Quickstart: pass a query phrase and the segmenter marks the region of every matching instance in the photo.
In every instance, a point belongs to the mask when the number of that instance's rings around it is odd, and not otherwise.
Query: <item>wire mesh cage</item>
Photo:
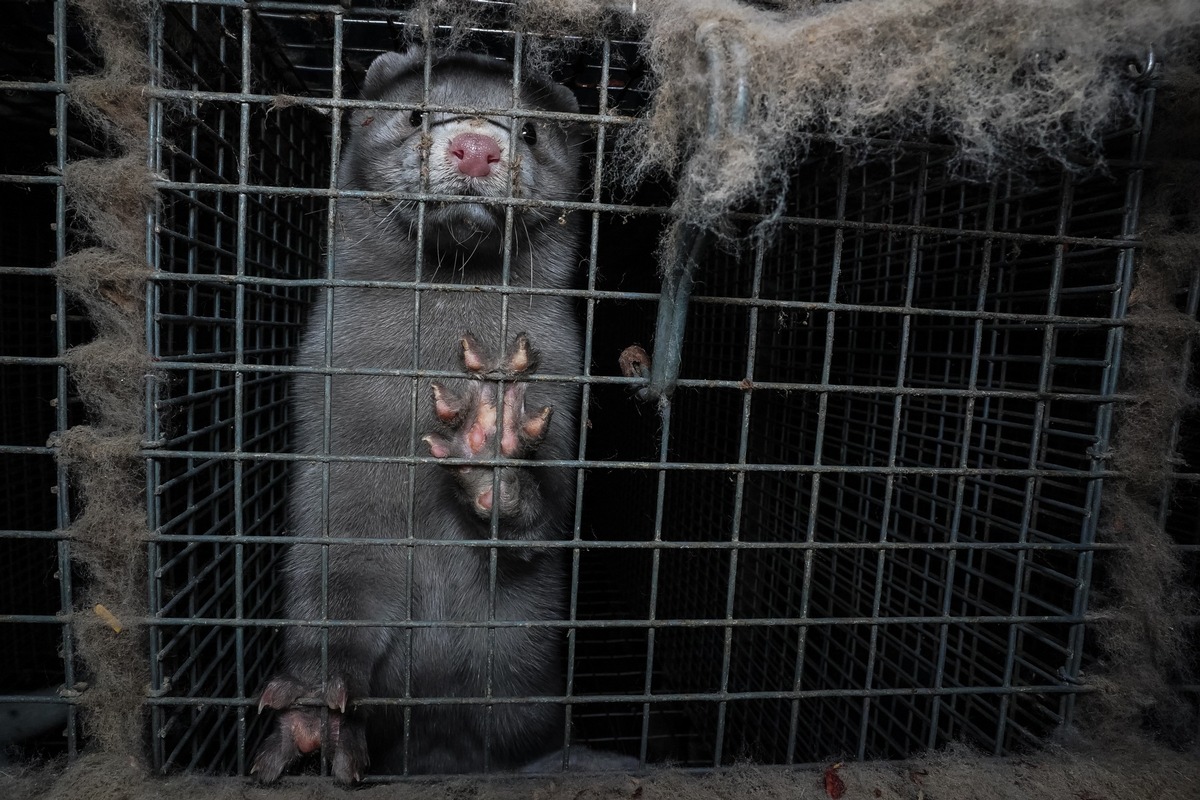
[[[287,464],[278,460],[231,460],[231,453],[288,453],[288,377],[270,368],[289,363],[311,290],[300,282],[317,274],[325,229],[321,198],[280,193],[279,189],[327,186],[329,125],[320,115],[217,99],[191,102],[155,116],[161,144],[154,155],[165,177],[153,256],[165,279],[154,286],[151,346],[165,377],[154,396],[152,437],[166,456],[152,462],[150,524],[162,534],[150,549],[153,614],[176,622],[151,628],[152,682],[165,695],[152,712],[155,763],[212,769],[237,767],[247,745],[246,710],[235,706],[168,702],[173,697],[249,697],[263,683],[274,652],[270,628],[227,626],[221,621],[277,616],[277,547],[260,539],[285,532],[284,498]],[[231,9],[164,7],[154,54],[163,73],[177,75],[190,91],[230,95],[286,84],[286,72],[266,58],[242,27],[241,14]]]
[[[81,419],[81,405],[60,359],[62,352],[88,337],[88,322],[58,287],[50,268],[73,245],[61,174],[66,160],[94,153],[95,139],[83,131],[68,128],[68,105],[60,90],[68,68],[86,68],[87,52],[77,31],[71,34],[65,4],[6,4],[6,45],[0,55],[0,76],[6,87],[0,95],[0,202],[5,222],[0,228],[0,487],[0,634],[5,642],[0,662],[0,764],[7,764],[10,747],[18,746],[17,755],[75,753],[77,731],[74,713],[56,688],[76,684],[72,632],[63,612],[72,606],[73,572],[62,532],[72,517],[72,499],[65,469],[58,466],[48,440]]]
[[[794,216],[849,224],[798,226],[778,244],[746,252],[739,286],[736,268],[710,269],[713,301],[698,307],[689,365],[692,375],[753,382],[752,392],[727,392],[725,402],[700,389],[675,401],[681,430],[717,431],[718,443],[681,434],[677,460],[711,465],[701,479],[673,475],[666,488],[673,538],[719,544],[661,567],[660,579],[673,614],[698,614],[739,627],[664,631],[690,669],[689,689],[731,696],[707,711],[718,749],[745,746],[759,759],[813,761],[832,753],[894,758],[949,740],[968,740],[999,754],[1021,750],[1069,718],[1084,646],[1082,622],[1099,510],[1099,491],[1119,359],[1120,321],[1132,263],[1122,235],[1132,230],[1129,176],[1086,185],[1050,175],[1042,186],[971,185],[945,172],[944,155],[928,150],[877,164],[854,165],[843,157],[816,164],[800,178]],[[730,296],[760,300],[748,310],[720,305]],[[699,356],[711,350],[728,354],[721,370]],[[753,465],[751,471],[716,467],[716,463]]]
[[[670,185],[614,189],[613,144],[650,97],[637,41],[555,39],[507,30],[501,8],[493,26],[465,32],[467,47],[505,57],[542,49],[555,54],[552,77],[576,95],[586,131],[580,200],[557,204],[582,230],[581,275],[569,290],[586,330],[581,372],[545,378],[581,387],[578,457],[566,460],[575,499],[572,525],[561,532],[570,560],[566,619],[545,625],[565,637],[562,696],[536,698],[562,719],[564,744],[700,768],[741,760],[798,765],[832,757],[893,758],[962,739],[998,755],[1019,752],[1071,720],[1091,645],[1087,613],[1132,274],[1148,95],[1141,114],[1107,140],[1108,172],[1084,179],[1055,167],[982,183],[960,173],[950,147],[928,142],[869,143],[853,154],[820,145],[793,171],[781,213],[751,207],[731,216],[735,234],[713,245],[700,266],[678,386],[664,406],[641,402],[617,362],[629,344],[651,344],[660,296],[655,244],[672,221]],[[153,73],[149,134],[158,201],[148,221],[147,343],[156,368],[146,398],[150,707],[148,733],[154,768],[246,775],[271,723],[254,702],[279,665],[284,628],[282,560],[292,528],[287,497],[297,464],[323,455],[299,452],[293,440],[295,355],[314,300],[345,288],[329,250],[336,223],[339,155],[371,59],[423,35],[439,42],[464,31],[417,26],[406,12],[358,2],[339,7],[268,0],[249,6],[199,0],[159,0],[148,30]],[[62,2],[28,5],[28,29],[43,34],[32,73],[21,56],[4,68],[3,124],[37,153],[2,148],[4,204],[29,216],[0,241],[3,319],[5,519],[0,528],[5,573],[41,583],[0,596],[13,640],[38,638],[37,675],[4,678],[12,692],[74,681],[70,633],[54,616],[75,603],[62,530],[69,519],[66,479],[45,439],[68,426],[67,304],[46,268],[68,248],[62,183],[40,169],[65,163],[69,139],[63,86],[71,43]],[[420,469],[442,468],[413,451],[391,460]],[[437,293],[436,275],[425,284],[369,287]],[[392,698],[404,708],[462,698]],[[411,200],[422,208],[453,199],[424,195]],[[392,375],[415,388],[415,372]]]

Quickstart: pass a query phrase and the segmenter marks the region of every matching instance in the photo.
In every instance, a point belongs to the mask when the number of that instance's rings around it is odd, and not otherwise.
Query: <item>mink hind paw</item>
[[[271,783],[277,780],[290,765],[304,756],[319,750],[331,764],[334,778],[346,783],[355,783],[360,780],[369,762],[364,724],[346,712],[348,698],[344,680],[336,677],[318,689],[309,688],[288,674],[271,680],[263,691],[258,704],[259,712],[269,707],[278,711],[274,729],[259,747],[251,771],[261,783]],[[295,706],[301,697],[312,697],[322,702],[328,710],[309,705]]]

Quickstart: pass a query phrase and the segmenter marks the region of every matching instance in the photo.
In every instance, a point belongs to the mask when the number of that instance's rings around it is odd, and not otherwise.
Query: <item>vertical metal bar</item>
[[[162,465],[160,459],[148,458],[146,462],[145,495],[147,524],[151,539],[147,544],[147,599],[149,615],[154,617],[161,608],[161,583],[159,579],[160,545],[153,541],[161,523],[161,509],[157,489],[162,481]],[[147,352],[153,360],[159,357],[159,338],[154,319],[160,304],[161,288],[152,280],[147,283],[144,321]],[[161,646],[161,629],[152,622],[147,629],[148,649],[147,653],[151,692],[162,692],[164,676],[158,656]],[[160,395],[156,379],[148,377],[144,392],[146,437],[152,442],[161,439],[161,430],[157,412]],[[148,124],[149,152],[153,171],[161,170],[161,159],[157,144],[161,122],[160,101],[150,99]],[[162,767],[164,757],[162,731],[163,710],[158,704],[150,706],[152,763],[155,768]],[[152,64],[156,65],[154,75],[158,74],[156,53],[161,27],[156,25],[150,36],[149,49]],[[152,269],[158,270],[162,262],[161,245],[157,237],[153,237]],[[146,228],[153,232],[161,225],[156,209],[152,208],[150,214],[152,221]],[[155,17],[161,22],[161,10],[155,9]]]
[[[520,86],[522,78],[522,62],[524,50],[524,34],[516,31],[513,35],[513,65],[511,86],[508,146],[510,161],[509,178],[506,195],[510,199],[514,198],[514,193],[517,170],[512,169],[511,160],[516,151],[517,141],[520,132],[516,113],[520,108]],[[505,208],[502,257],[502,286],[509,287],[511,280],[514,221],[515,209],[509,203]],[[508,332],[509,295],[505,291],[501,296],[500,347],[502,352],[506,349]],[[503,422],[503,402],[497,402],[497,425],[499,429]],[[499,491],[499,467],[494,469],[495,477],[493,491]],[[498,513],[493,513],[493,529],[498,527]],[[498,397],[503,397],[503,384],[497,387]]]
[[[791,269],[782,269],[783,276],[771,276],[776,280],[786,280],[786,285],[781,288],[780,294],[789,297],[799,297],[806,293],[812,293],[816,270],[811,268],[817,260],[817,248],[806,244],[802,229],[791,225],[784,229],[790,241],[779,246],[779,253],[790,254]],[[786,596],[780,606],[789,616],[798,603],[797,598],[802,589],[799,581],[787,580]],[[783,528],[799,530],[800,522],[798,491],[794,491],[797,500],[790,503],[790,512],[779,522]],[[781,574],[794,575],[798,559],[803,559],[803,554],[789,548],[786,552],[786,563],[781,566]],[[779,483],[779,491],[793,495],[792,476],[783,475]],[[813,205],[820,197],[820,187],[814,186],[807,189],[811,193],[807,201]],[[820,236],[820,228],[811,228],[814,241]],[[804,189],[796,187],[794,193],[799,200]],[[790,328],[790,320],[785,318],[784,323]]]
[[[507,195],[511,199],[514,195],[516,172],[511,166],[512,155],[516,152],[518,129],[516,112],[520,105],[521,65],[524,41],[522,33],[513,33],[513,65],[511,83],[508,150],[510,165]],[[501,287],[511,286],[514,213],[513,205],[506,205],[502,249]],[[487,623],[494,623],[498,574],[498,549],[493,546],[488,548],[488,596]],[[487,639],[485,698],[493,698],[496,633],[494,624],[486,627]],[[489,703],[485,705],[485,727],[483,761],[483,772],[490,772],[492,739],[495,719],[494,706]],[[509,295],[502,292],[499,342],[501,354],[507,350]],[[503,400],[506,389],[504,380],[498,380],[496,388],[496,430],[503,430],[505,409]],[[493,503],[490,516],[489,537],[492,541],[499,541],[500,503]],[[501,467],[495,466],[492,470],[492,491],[495,498],[501,497]],[[493,439],[493,457],[500,454],[500,436]]]
[[[996,240],[989,238],[983,240],[983,263],[979,268],[978,287],[976,291],[976,313],[983,314],[988,302],[988,286],[991,275],[991,252]],[[961,469],[966,469],[970,458],[976,398],[971,396],[966,398],[966,407],[962,413],[962,442],[957,465]],[[970,377],[967,381],[967,389],[976,390],[979,384],[980,355],[983,350],[983,317],[974,319],[974,330],[971,348]],[[942,688],[946,679],[946,659],[949,646],[949,622],[942,622],[937,631],[937,662],[934,671],[934,688]],[[965,475],[955,478],[954,497],[954,516],[950,519],[949,542],[958,542],[967,482]],[[957,551],[950,549],[947,553],[947,567],[942,604],[942,616],[950,616],[950,604],[953,600],[954,568]],[[943,706],[948,701],[936,693],[932,697],[935,706],[930,713],[929,732],[924,745],[931,750],[939,744],[937,731]],[[988,193],[988,207],[983,228],[990,233],[995,229],[997,184],[992,184]],[[985,409],[983,416],[989,416]]]
[[[188,226],[187,271],[188,276],[196,275],[200,270],[198,247],[200,211],[198,207],[200,194],[194,190],[189,192]],[[200,171],[197,166],[200,155],[199,141],[200,135],[199,126],[193,126],[190,135],[190,153],[189,177],[193,180],[200,180]],[[195,284],[186,286],[188,314],[194,319],[200,309],[199,291]],[[189,322],[187,326],[187,356],[193,360],[198,353],[197,324]],[[188,403],[186,412],[187,416],[186,430],[192,431],[197,429],[197,410],[194,403]],[[189,396],[194,395],[198,388],[197,373],[194,369],[186,372],[186,390]],[[186,491],[189,506],[199,501],[197,495],[204,494],[189,480]],[[193,5],[190,14],[191,30],[200,30],[201,8]],[[200,57],[198,52],[193,52],[192,57],[193,74],[200,75]],[[195,534],[197,526],[194,517],[189,516],[186,526],[186,533]],[[198,461],[189,458],[185,463],[185,469],[194,469]],[[200,102],[193,102],[192,111],[199,117]],[[164,758],[160,763],[160,768],[165,770],[168,759]],[[160,46],[159,70],[161,75],[161,50]],[[193,83],[194,88],[201,88],[198,81]],[[160,38],[157,43],[161,44],[164,40]],[[161,355],[157,348],[154,353]]]
[[[1054,353],[1057,346],[1057,325],[1050,323],[1045,327],[1039,373],[1038,391],[1040,398],[1046,398],[1049,394],[1054,368]],[[1014,590],[1009,615],[1024,614],[1028,601],[1028,575],[1026,565],[1029,559],[1029,551],[1020,548],[1016,553],[1016,562],[1012,585]],[[1028,469],[1036,469],[1044,446],[1044,427],[1049,416],[1049,399],[1039,399],[1036,403],[1031,433]],[[1059,314],[1059,300],[1067,245],[1055,244],[1051,283],[1046,314],[1053,317]],[[1016,654],[1023,651],[1024,626],[1010,623],[1007,640],[1006,659],[1002,686],[1012,689]],[[1017,541],[1023,544],[1029,540],[1031,523],[1039,492],[1040,477],[1034,476],[1027,479],[1023,504],[1024,511]],[[1067,233],[1074,196],[1074,179],[1068,174],[1063,182],[1056,234],[1064,237]],[[1008,693],[1001,696],[1001,712],[997,721],[997,730],[993,751],[997,756],[1005,753],[1004,743],[1012,694]],[[1078,603],[1078,591],[1074,599]]]
[[[146,464],[146,484],[145,488],[147,523],[152,539],[161,525],[161,499],[157,491],[162,479],[163,465],[159,459],[149,458]],[[149,280],[146,287],[145,326],[146,346],[151,357],[156,359],[161,355],[159,331],[156,322],[162,290],[157,282]],[[160,173],[163,168],[161,148],[163,117],[161,100],[150,98],[148,119],[148,142],[149,168],[152,173]],[[147,542],[147,577],[148,607],[152,617],[163,607],[162,582],[159,573],[161,545],[153,541]],[[156,84],[162,72],[161,44],[165,22],[163,8],[156,7],[150,20],[148,42],[148,59],[153,68],[150,80]],[[157,441],[163,434],[157,406],[162,398],[162,388],[152,375],[145,386],[145,429],[150,440]],[[148,658],[152,692],[158,693],[165,689],[165,676],[159,656],[162,645],[162,630],[152,623],[148,630]],[[165,765],[164,709],[155,703],[150,707],[153,765],[160,769]],[[147,226],[152,270],[156,272],[162,268],[162,242],[156,234],[162,222],[156,204],[149,209]]]
[[[664,513],[665,487],[668,471],[660,468],[657,472],[656,502],[653,541],[654,545],[661,544]],[[661,556],[661,548],[654,546],[652,550],[651,581],[647,619],[648,623],[653,623],[657,618],[656,612]],[[671,403],[669,398],[664,398],[659,405],[661,426],[658,464],[666,464],[668,460],[668,446],[670,434]],[[646,630],[647,651],[642,694],[649,696],[652,692],[652,683],[656,636],[656,628],[649,624]],[[642,706],[642,728],[640,737],[639,762],[646,764],[648,745],[650,720],[652,705],[648,700]]]
[[[1152,81],[1143,89],[1137,122],[1139,127],[1133,136],[1130,149],[1132,165],[1126,180],[1122,234],[1131,240],[1137,237],[1146,150],[1152,126],[1155,89]],[[1136,250],[1133,246],[1120,250],[1117,257],[1115,282],[1120,288],[1112,297],[1110,312],[1112,319],[1125,322],[1128,312],[1128,303],[1136,268]],[[1103,397],[1110,397],[1117,392],[1120,381],[1125,325],[1115,325],[1109,328],[1106,345],[1105,366],[1098,391]],[[1096,443],[1091,452],[1090,471],[1099,472],[1106,468],[1113,429],[1115,409],[1112,402],[1098,406],[1096,425]],[[1086,512],[1080,543],[1091,544],[1096,541],[1098,521],[1102,508],[1104,479],[1096,478],[1089,482],[1085,503]],[[1091,549],[1080,551],[1075,595],[1072,610],[1073,616],[1080,619],[1087,610],[1095,555]],[[1080,673],[1087,629],[1084,624],[1071,625],[1067,643],[1068,661],[1064,666],[1067,676],[1074,678]],[[1167,510],[1173,494],[1173,482],[1169,482],[1161,494],[1157,518],[1159,525],[1165,525]],[[1196,317],[1200,273],[1194,273],[1187,303],[1187,313],[1192,320]],[[1177,416],[1172,423],[1164,451],[1167,455],[1175,453],[1180,431],[1181,419]],[[1062,720],[1069,723],[1073,716],[1076,697],[1073,693],[1065,693],[1061,705]],[[1193,339],[1183,336],[1181,347],[1181,364],[1192,364]],[[1180,388],[1184,388],[1190,379],[1189,370],[1180,370]],[[1146,70],[1147,79],[1153,77],[1154,59],[1151,53]]]
[[[329,180],[331,193],[328,204],[328,216],[326,222],[326,279],[333,280],[337,205],[338,165],[340,159],[342,110],[337,103],[341,98],[342,74],[343,11],[339,9],[333,12],[334,35],[332,59],[332,98],[335,102],[331,112],[330,174]],[[321,455],[327,457],[321,463],[322,476],[321,497],[321,527],[323,539],[330,539],[330,520],[329,511],[331,463],[327,458],[331,453],[332,433],[332,398],[333,334],[335,291],[331,283],[324,288],[326,294],[324,329],[322,434]],[[320,619],[324,624],[321,628],[320,658],[322,683],[327,685],[329,678],[329,544],[321,544],[321,600]],[[322,745],[321,774],[326,775],[328,769],[324,749],[329,739],[325,734],[329,729],[329,710],[322,705]]]
[[[808,628],[803,621],[808,618],[811,599],[814,550],[810,547],[804,550],[804,561],[800,607],[797,614],[798,642],[793,677],[793,693],[801,691],[804,678]],[[815,543],[822,474],[818,471],[812,474],[805,542],[810,545]],[[826,328],[822,362],[821,383],[826,386],[830,381],[836,324],[836,310],[831,309],[826,315]],[[834,234],[834,248],[827,302],[836,304],[845,235],[844,229],[838,226]],[[813,466],[821,466],[829,399],[829,392],[822,390],[818,402],[818,417],[814,443]],[[841,222],[845,221],[850,162],[848,155],[843,153],[838,184],[836,220]],[[789,726],[787,764],[794,763],[800,711],[800,699],[793,699]]]
[[[744,466],[747,462],[748,444],[753,391],[754,369],[757,352],[760,307],[752,302],[747,313],[748,338],[744,371],[744,384],[747,388],[743,392],[739,435],[738,464]],[[745,491],[746,470],[737,470],[732,515],[730,562],[726,589],[725,620],[732,624],[736,594],[739,548]],[[766,242],[768,231],[765,226],[756,230],[754,238],[755,257],[750,296],[751,301],[760,301]],[[728,692],[732,651],[733,625],[727,625],[723,630],[722,659],[719,691],[722,696]],[[723,699],[718,702],[718,717],[714,751],[713,766],[720,767],[722,759],[728,701]]]
[[[584,379],[591,378],[591,368],[596,301],[594,295],[597,281],[600,211],[592,211],[591,216],[587,279],[587,290],[582,368]],[[574,692],[577,629],[567,628],[567,667],[565,685],[566,701],[564,711],[563,768],[569,767],[572,736],[572,719],[573,705],[570,699]],[[607,127],[601,122],[597,128],[591,199],[593,203],[600,204]],[[577,453],[579,461],[585,460],[588,436],[591,383],[585,379],[581,393]],[[608,91],[611,51],[611,40],[605,39],[602,45],[602,57],[598,114],[605,117],[608,112]],[[577,620],[581,550],[576,547],[571,550],[571,567],[568,621]],[[572,538],[575,543],[581,542],[582,521],[586,468],[580,467],[576,472],[575,511]]]
[[[419,200],[417,206],[415,276],[417,283],[423,280],[425,248],[425,226],[426,200]],[[413,290],[413,301],[411,365],[415,371],[421,364],[421,309],[422,291]],[[406,510],[407,536],[411,543],[415,538],[416,464],[410,464],[407,471],[408,477],[409,499]],[[415,546],[405,547],[406,561],[406,621],[411,622],[413,618],[413,590],[415,578]],[[412,655],[414,631],[411,626],[404,628],[405,646],[405,699],[412,699]],[[423,71],[422,103],[428,106],[432,74],[432,43],[426,30]],[[412,706],[406,703],[403,708],[403,774],[409,774],[409,752],[412,730]],[[428,147],[422,146],[420,150],[421,166],[421,191],[428,194],[430,187],[430,171],[427,167],[430,155]],[[415,376],[410,383],[410,420],[418,419],[419,380]],[[429,142],[431,121],[427,112],[422,117],[422,142]],[[409,453],[417,453],[416,425],[411,425],[410,430]]]
[[[879,543],[888,541],[895,488],[895,473],[890,471],[896,467],[898,446],[901,436],[901,422],[904,405],[904,396],[898,392],[893,399],[887,466],[889,470],[885,480],[885,490],[880,514]],[[921,164],[914,195],[911,200],[910,221],[912,225],[920,225],[925,216],[925,196],[928,180],[929,152],[924,150],[920,156]],[[914,233],[910,239],[904,301],[904,309],[912,309],[917,274],[921,261],[922,235]],[[913,316],[906,314],[902,317],[895,388],[905,388],[909,366],[909,349]],[[879,549],[877,553],[871,619],[878,621],[881,609],[887,551]],[[864,694],[861,701],[861,712],[856,759],[866,759],[872,697]],[[878,651],[879,625],[873,622],[870,627],[864,687],[868,691],[874,687],[874,673]],[[896,183],[894,177],[891,184],[894,191]]]
[[[238,191],[237,202],[236,262],[234,360],[234,427],[233,500],[234,535],[239,538],[245,535],[244,498],[243,486],[245,463],[242,459],[245,437],[245,365],[246,267],[248,196],[250,160],[250,104],[242,101],[239,105]],[[246,95],[251,91],[251,9],[247,8],[241,11],[241,92]],[[244,617],[244,545],[239,542],[234,547],[235,620],[240,622]],[[240,624],[235,627],[235,649],[237,697],[243,699],[247,697],[245,669],[245,628]],[[246,705],[237,705],[237,767],[239,775],[246,775]]]
[[[68,125],[68,97],[61,89],[55,96],[55,164],[59,178],[55,185],[55,217],[54,221],[55,257],[60,263],[66,256],[66,191],[62,176],[66,168]],[[60,607],[64,617],[62,628],[62,655],[64,663],[64,684],[70,690],[76,685],[73,628],[69,617],[74,608],[70,541],[64,536],[57,542],[57,562]],[[55,82],[62,86],[67,82],[66,46],[67,41],[66,0],[55,0],[53,16],[53,37]],[[71,525],[68,470],[60,460],[56,467],[56,523],[59,531],[66,531]],[[68,372],[64,363],[56,367],[55,426],[60,435],[68,429]],[[67,309],[65,293],[60,283],[55,281],[55,316],[54,321],[57,356],[61,359],[70,345],[66,329]],[[68,706],[67,723],[67,754],[73,761],[78,755],[77,720],[76,705]]]

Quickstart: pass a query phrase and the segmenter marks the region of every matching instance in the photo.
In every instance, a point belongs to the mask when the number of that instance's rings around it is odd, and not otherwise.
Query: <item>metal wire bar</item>
[[[887,465],[895,467],[901,437],[902,397],[894,397],[888,441]],[[899,349],[900,357],[896,371],[896,386],[901,389],[907,377],[912,318],[906,315],[902,319]],[[904,302],[906,308],[912,305],[921,243],[918,237],[910,239]],[[892,516],[892,507],[895,491],[895,475],[888,475],[885,481],[881,515],[883,522],[879,534],[880,541],[885,541],[888,535],[888,524]],[[885,551],[879,550],[874,579],[874,596],[872,602],[872,616],[880,616],[882,604],[885,568]],[[916,189],[917,199],[912,203],[911,214],[914,221],[920,220],[924,213],[923,197],[925,193],[928,163],[927,154],[921,154],[922,163]],[[871,708],[870,699],[863,698],[857,757],[860,761],[866,757]],[[878,627],[872,627],[869,637],[865,688],[870,689],[874,685],[875,662],[878,655]]]
[[[56,83],[61,84],[67,80],[67,24],[65,3],[54,3],[54,75]],[[68,99],[64,90],[55,94],[55,163],[60,175],[64,172],[67,159]],[[67,540],[60,540],[57,546],[59,601],[64,612],[74,607],[71,548]],[[67,224],[65,187],[60,183],[56,188],[54,229],[56,259],[61,260],[67,255]],[[56,427],[60,434],[69,428],[69,376],[64,365],[57,368],[55,405]],[[69,528],[71,516],[68,469],[60,463],[57,469],[56,497],[59,530]],[[73,626],[69,623],[62,625],[62,654],[64,666],[64,686],[72,688],[77,684]],[[60,358],[67,348],[67,304],[63,288],[55,283],[55,332],[57,352]],[[68,758],[78,756],[78,720],[75,708],[71,705],[68,709],[66,734]]]
[[[967,405],[964,411],[965,422],[962,432],[959,465],[966,466],[970,453],[970,445],[974,432],[975,406],[976,398],[966,398]],[[976,321],[972,339],[972,353],[968,386],[972,388],[976,387],[979,379],[980,359],[983,347],[984,331],[981,321]],[[986,288],[991,272],[992,244],[991,240],[984,245],[976,304],[981,310],[986,302]],[[957,530],[963,509],[967,486],[964,477],[957,477],[954,485],[955,520],[952,524],[952,530]],[[997,192],[994,187],[989,193],[985,225],[989,230],[995,225]],[[937,731],[937,716],[942,706],[936,703],[930,714],[929,729],[932,733]],[[958,537],[952,536],[950,543],[955,543]],[[940,673],[936,680],[941,681]]]
[[[746,628],[780,626],[788,627],[845,628],[876,625],[889,626],[935,625],[1038,624],[1093,624],[1115,618],[1113,613],[1090,612],[1082,616],[983,614],[942,614],[924,615],[811,617],[799,622],[792,617],[723,619],[719,618],[691,618],[527,621],[523,620],[455,621],[342,619],[308,620],[277,618],[257,618],[250,620],[202,617],[154,617],[155,623],[165,626],[251,628],[282,625],[318,628],[348,628],[371,627],[406,629],[446,627],[468,629],[505,628],[605,628],[634,627],[639,629],[702,628],[721,629],[726,626]],[[22,620],[52,621],[56,618],[34,615],[16,615]]]
[[[600,229],[600,214],[594,211],[590,220],[583,358],[583,378],[591,377],[597,299],[596,294]],[[591,189],[593,202],[600,202],[607,130],[603,123],[597,126]],[[571,549],[570,583],[567,616],[568,621],[578,618],[579,605],[581,549],[577,546]],[[575,506],[571,544],[578,545],[582,541],[585,469],[578,469],[575,475]],[[586,458],[591,387],[586,382],[581,390],[577,455],[580,460]],[[577,652],[577,629],[569,628],[566,634],[566,661],[565,692],[569,697],[574,690]],[[601,75],[598,105],[600,114],[607,114],[611,43],[605,40],[602,45]],[[575,710],[572,704],[564,706],[563,759],[563,769],[569,768],[573,731],[573,717]]]

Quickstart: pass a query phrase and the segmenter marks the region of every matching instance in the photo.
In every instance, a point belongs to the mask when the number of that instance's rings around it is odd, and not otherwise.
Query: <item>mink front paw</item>
[[[439,383],[432,384],[434,408],[440,427],[438,431],[423,438],[434,458],[529,457],[544,439],[553,415],[549,405],[528,413],[525,406],[526,383],[508,381],[503,388],[503,402],[499,403],[500,385],[486,376],[493,375],[509,378],[532,373],[537,367],[537,356],[525,334],[519,334],[499,365],[494,365],[472,335],[466,334],[461,338],[462,360],[467,372],[478,379],[462,392],[456,392]],[[510,467],[500,467],[498,501],[492,467],[449,466],[464,497],[478,516],[489,520],[494,506],[502,519],[519,515],[522,500],[521,471]]]
[[[296,760],[321,748],[331,764],[334,778],[346,783],[358,783],[369,762],[364,724],[346,713],[347,693],[345,682],[335,677],[318,690],[307,687],[291,676],[283,675],[271,680],[261,694],[258,706],[260,714],[266,707],[277,710],[276,726],[258,749],[251,771],[262,783],[273,783]],[[315,697],[328,708],[328,713],[315,706],[296,706],[296,702],[303,697]]]

